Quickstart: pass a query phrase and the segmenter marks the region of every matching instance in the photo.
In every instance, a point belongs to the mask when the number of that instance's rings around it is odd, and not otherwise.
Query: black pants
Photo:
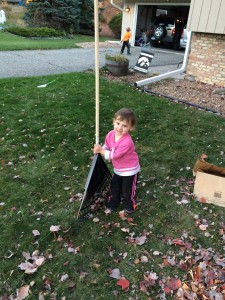
[[[109,200],[108,207],[113,210],[115,210],[119,205],[121,201],[121,198],[123,198],[124,206],[125,209],[130,210],[135,210],[136,206],[136,190],[137,186],[138,174],[136,174],[132,176],[120,176],[114,173],[114,174],[111,181],[110,190],[111,194]]]
[[[129,41],[124,41],[122,45],[121,52],[122,54],[124,51],[125,47],[127,47],[127,54],[130,54],[130,45]]]

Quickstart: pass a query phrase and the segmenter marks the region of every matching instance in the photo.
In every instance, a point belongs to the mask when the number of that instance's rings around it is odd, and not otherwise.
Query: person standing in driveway
[[[127,53],[128,55],[132,54],[130,52],[130,45],[129,41],[131,38],[131,31],[130,27],[127,27],[126,30],[126,32],[123,37],[121,41],[123,43],[122,46],[121,50],[121,54],[123,54],[125,47],[127,47]]]

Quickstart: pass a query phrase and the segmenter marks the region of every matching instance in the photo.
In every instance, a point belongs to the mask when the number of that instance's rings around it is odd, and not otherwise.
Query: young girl
[[[113,119],[114,130],[110,131],[106,136],[104,146],[94,145],[94,154],[99,153],[103,155],[107,161],[111,161],[114,169],[114,173],[111,181],[110,190],[111,194],[109,200],[107,213],[110,213],[116,210],[121,201],[121,197],[123,198],[124,206],[124,213],[127,214],[134,212],[136,207],[136,203],[135,199],[138,175],[140,170],[139,159],[135,149],[134,144],[130,135],[129,132],[135,128],[136,118],[132,110],[124,108],[116,112]]]

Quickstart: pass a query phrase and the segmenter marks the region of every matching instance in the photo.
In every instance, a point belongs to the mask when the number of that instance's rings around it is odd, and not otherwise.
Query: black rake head
[[[111,174],[106,164],[102,158],[100,154],[96,154],[93,159],[90,171],[86,182],[84,195],[82,199],[77,218],[80,219],[87,219],[91,217],[92,213],[98,210],[101,205],[106,201],[109,195],[111,178],[112,178]]]

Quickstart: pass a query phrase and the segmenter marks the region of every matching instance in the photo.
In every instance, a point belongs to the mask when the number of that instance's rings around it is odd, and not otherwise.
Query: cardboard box
[[[225,207],[225,177],[223,177],[197,171],[196,176],[194,187],[194,195],[198,201],[199,201],[203,203],[209,203],[220,206]]]

